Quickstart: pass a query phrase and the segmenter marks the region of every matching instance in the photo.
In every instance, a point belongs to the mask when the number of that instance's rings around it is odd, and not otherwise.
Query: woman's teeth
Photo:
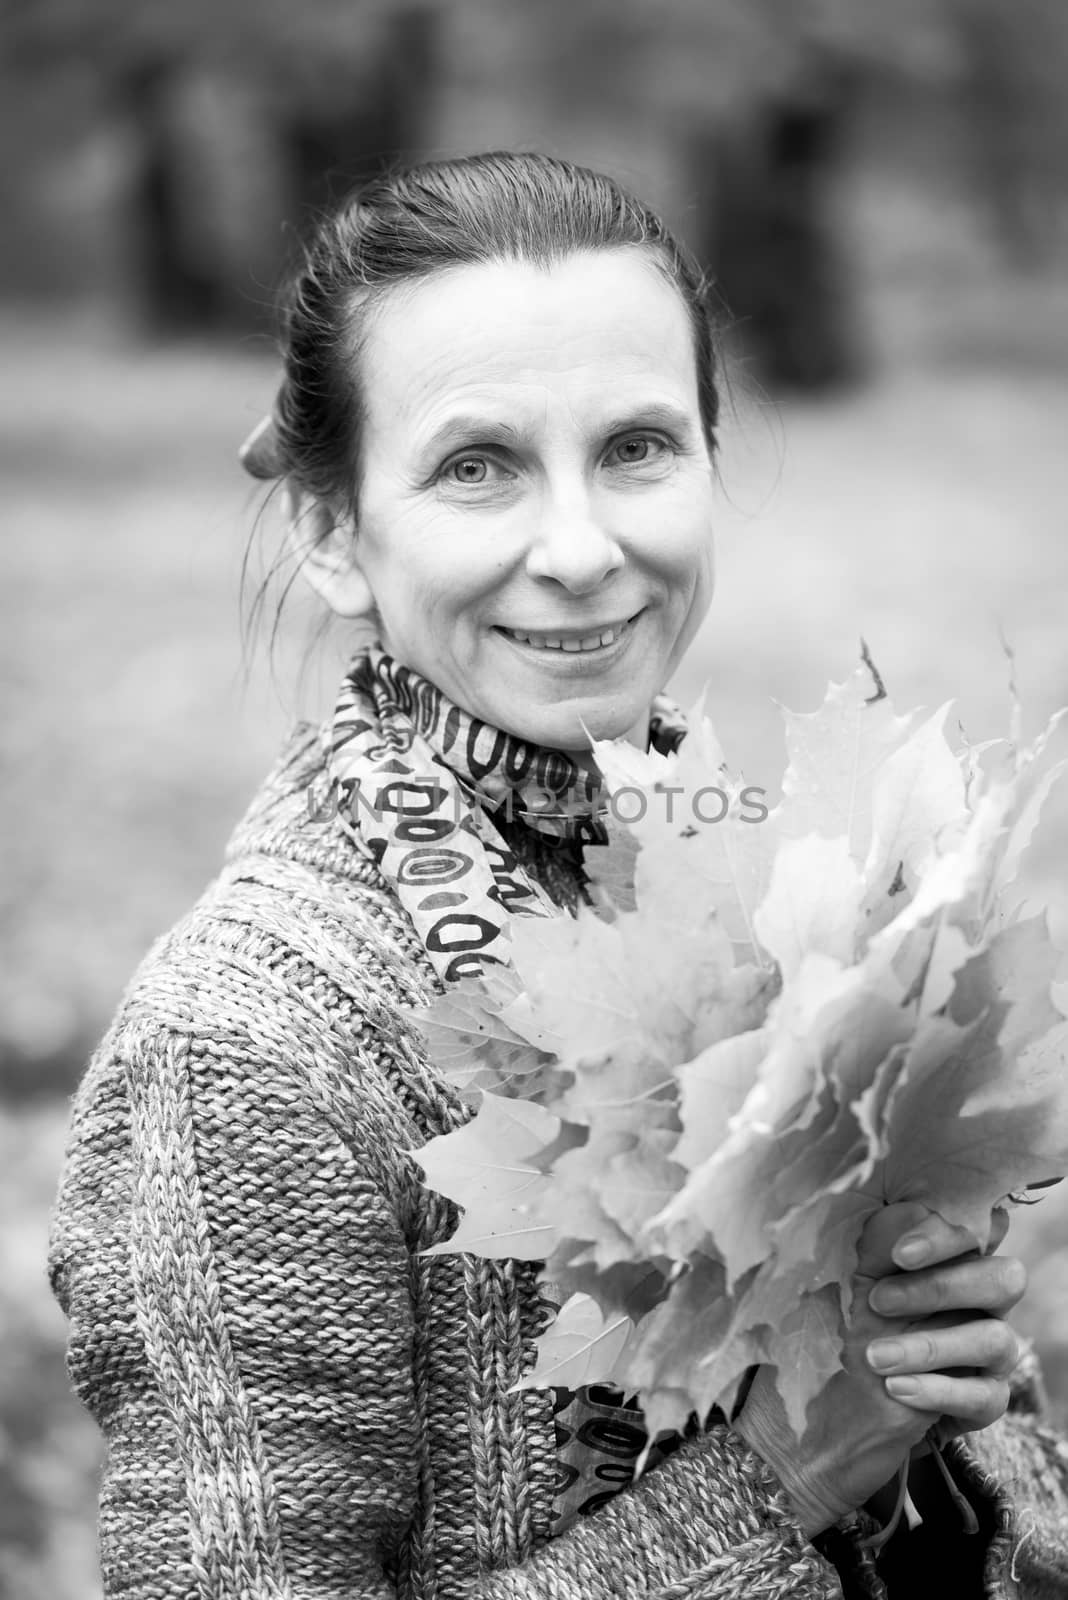
[[[502,629],[513,639],[539,649],[560,650],[570,653],[595,650],[613,643],[622,631],[624,625],[579,638],[564,639],[559,636],[526,634],[514,630]]]

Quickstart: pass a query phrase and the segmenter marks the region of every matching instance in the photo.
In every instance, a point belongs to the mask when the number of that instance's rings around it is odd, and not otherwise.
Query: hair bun
[[[261,419],[240,447],[238,454],[242,466],[253,477],[264,480],[275,479],[283,475],[280,443],[274,415],[267,415]]]

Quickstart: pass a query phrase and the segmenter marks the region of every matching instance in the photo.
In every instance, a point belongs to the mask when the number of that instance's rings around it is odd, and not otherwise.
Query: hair
[[[283,294],[281,336],[284,373],[272,416],[250,440],[241,458],[254,477],[289,479],[299,488],[356,519],[364,401],[359,382],[359,354],[376,304],[392,289],[458,266],[516,260],[547,267],[577,254],[630,248],[644,251],[683,300],[692,330],[701,418],[708,448],[714,456],[720,407],[717,348],[707,278],[660,218],[609,176],[561,159],[535,153],[496,152],[419,164],[386,173],[354,191],[321,220],[305,248],[304,260]]]

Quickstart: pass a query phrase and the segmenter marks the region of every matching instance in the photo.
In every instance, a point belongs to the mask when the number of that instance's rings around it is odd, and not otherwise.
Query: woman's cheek
[[[714,575],[714,545],[710,526],[674,518],[666,512],[659,535],[647,548],[647,559],[666,583],[681,593],[690,592],[697,598],[704,591],[711,591]]]
[[[640,520],[643,540],[651,552],[658,552],[663,561],[672,565],[696,566],[711,558],[714,515],[714,500],[706,472],[691,470],[674,477],[664,484],[645,507]]]

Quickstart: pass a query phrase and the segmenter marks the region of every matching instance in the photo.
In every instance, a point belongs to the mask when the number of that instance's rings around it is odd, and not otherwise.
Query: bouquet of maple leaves
[[[846,1302],[863,1224],[884,1203],[917,1199],[988,1245],[993,1207],[1068,1170],[1068,1021],[1054,1000],[1059,956],[1043,911],[1029,912],[1012,889],[1046,795],[1068,762],[1042,762],[1061,712],[1031,745],[1022,745],[1016,704],[1009,739],[953,750],[944,732],[950,709],[896,716],[865,650],[863,665],[812,714],[785,713],[788,760],[780,804],[758,823],[733,803],[719,822],[703,822],[686,797],[713,786],[736,802],[743,785],[729,774],[709,721],[698,716],[677,755],[645,754],[618,741],[593,746],[608,791],[638,791],[648,802],[585,854],[595,904],[571,915],[513,919],[510,965],[459,983],[418,1015],[435,1064],[479,1105],[469,1123],[413,1152],[429,1185],[464,1208],[459,1230],[429,1253],[460,1251],[543,1262],[542,1280],[562,1304],[521,1387],[609,1382],[640,1396],[650,1438],[718,1405],[729,1414],[748,1367],[771,1364],[794,1432],[803,1434],[807,1404],[839,1368]]]

